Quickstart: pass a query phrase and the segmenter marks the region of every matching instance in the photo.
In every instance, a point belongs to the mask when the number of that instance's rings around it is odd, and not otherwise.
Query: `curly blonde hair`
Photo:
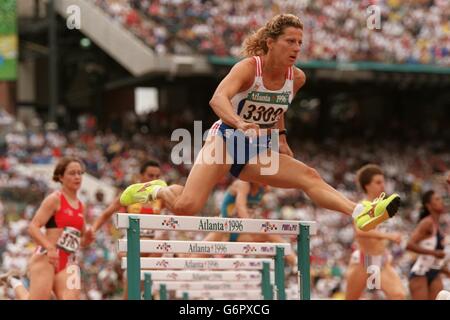
[[[248,57],[262,55],[268,53],[267,40],[269,38],[277,39],[283,32],[285,28],[290,27],[294,27],[303,30],[303,24],[300,19],[296,16],[292,14],[280,14],[275,16],[262,27],[255,32],[244,40],[242,55]]]

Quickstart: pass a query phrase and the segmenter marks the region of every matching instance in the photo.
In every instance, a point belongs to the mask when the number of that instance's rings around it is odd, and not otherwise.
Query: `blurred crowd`
[[[27,226],[43,198],[54,188],[49,183],[51,177],[29,176],[16,169],[18,164],[53,164],[60,156],[75,155],[83,159],[88,173],[109,185],[116,187],[118,192],[127,185],[136,181],[140,164],[147,159],[159,159],[164,177],[170,183],[184,183],[191,165],[173,166],[170,160],[171,143],[168,129],[163,131],[165,121],[156,121],[151,129],[122,135],[98,130],[95,118],[91,115],[81,115],[78,119],[79,129],[69,132],[55,128],[49,130],[42,127],[12,126],[5,135],[6,146],[0,156],[0,272],[15,268],[25,273],[28,259],[36,246],[27,234]],[[434,144],[428,143],[417,146],[402,145],[399,141],[366,143],[328,140],[324,142],[303,141],[300,145],[294,140],[291,145],[297,158],[317,169],[325,180],[351,199],[360,200],[362,195],[355,185],[355,172],[361,165],[371,162],[381,165],[386,173],[386,193],[398,192],[404,201],[400,213],[383,226],[386,230],[401,232],[404,238],[401,244],[391,246],[395,265],[407,289],[407,278],[412,258],[405,248],[408,237],[417,222],[420,194],[431,188],[448,197],[443,175],[450,166],[450,150],[433,148]],[[264,197],[264,204],[256,211],[259,218],[313,220],[319,223],[319,233],[311,239],[313,288],[312,297],[318,299],[342,299],[345,288],[345,271],[354,246],[351,219],[341,214],[317,208],[301,191],[286,189],[271,189]],[[98,233],[95,243],[81,252],[79,259],[82,272],[84,299],[120,299],[122,287],[122,274],[114,243],[121,235],[109,221]],[[101,190],[97,190],[94,199],[81,192],[80,197],[87,207],[86,223],[91,224],[107,205]],[[201,214],[205,216],[218,216],[221,201],[225,190],[232,180],[230,175],[218,184]],[[170,239],[201,239],[206,235],[199,233],[180,234],[171,232]],[[442,226],[445,234],[450,235],[450,217],[445,215]],[[366,293],[365,298],[383,298],[378,291]],[[10,297],[11,293],[0,287],[0,297]],[[156,113],[155,118],[162,119],[170,116]],[[296,276],[288,278],[290,284],[296,284]],[[295,239],[291,239],[295,250]]]
[[[433,64],[450,66],[450,2],[446,0],[364,0],[360,1],[340,0],[251,0],[244,1],[232,0],[227,1],[211,0],[95,0],[96,4],[108,13],[113,19],[133,32],[144,42],[159,54],[173,53],[178,54],[196,54],[240,57],[242,42],[249,33],[255,31],[273,16],[280,13],[293,13],[300,17],[304,24],[303,43],[299,61],[321,60],[342,62],[357,61],[372,61],[388,63],[410,63]],[[380,13],[379,26],[374,15]]]

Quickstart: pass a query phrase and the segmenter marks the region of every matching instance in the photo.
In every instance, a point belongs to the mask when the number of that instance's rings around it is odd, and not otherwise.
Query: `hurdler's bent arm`
[[[419,243],[431,235],[433,226],[431,220],[422,220],[416,228],[413,233],[409,241],[407,246],[407,250],[420,254],[431,255],[442,259],[445,255],[443,251],[439,250],[432,250],[426,249],[420,246]]]
[[[237,129],[258,128],[256,124],[245,123],[234,111],[231,102],[231,98],[238,93],[248,88],[252,85],[256,66],[254,64],[253,59],[244,59],[235,65],[228,74],[222,81],[217,88],[210,102],[210,105],[218,117],[225,123]]]
[[[113,201],[101,214],[93,224],[92,226],[92,230],[94,233],[98,231],[105,222],[115,213],[121,208],[120,199],[120,197],[116,197]]]

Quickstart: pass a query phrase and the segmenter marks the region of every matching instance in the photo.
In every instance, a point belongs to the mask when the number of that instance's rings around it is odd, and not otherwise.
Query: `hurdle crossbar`
[[[142,257],[140,259],[141,269],[172,270],[186,270],[190,269],[193,270],[262,270],[263,266],[263,262],[269,262],[271,271],[275,267],[273,259],[265,258],[160,258]],[[127,267],[127,258],[123,256],[121,263],[121,268],[126,269]]]
[[[214,254],[246,254],[274,256],[276,252],[276,247],[286,245],[284,254],[290,254],[290,245],[281,243],[271,246],[266,243],[244,243],[242,247],[235,243],[226,243],[214,242],[218,247],[211,247],[208,251],[207,246],[213,244],[199,241],[195,242],[198,247],[190,247],[192,243],[177,244],[173,241],[174,249],[166,241],[144,240],[139,241],[139,236],[141,225],[145,229],[189,231],[249,233],[293,234],[297,235],[298,272],[299,284],[299,295],[302,300],[310,300],[310,235],[316,233],[317,227],[316,223],[311,221],[260,220],[244,219],[214,218],[167,216],[149,216],[118,213],[115,217],[116,228],[127,228],[127,240],[123,239],[119,240],[118,245],[119,252],[127,252],[127,259],[128,293],[129,299],[140,300],[139,280],[141,243],[143,247],[143,252],[168,253],[199,253]],[[156,249],[156,243],[161,243],[160,247]],[[182,226],[180,220],[186,221]],[[296,223],[296,227],[290,223]]]
[[[236,298],[241,299],[248,299],[257,300],[262,299],[261,290],[249,290],[245,291],[233,290],[228,291],[214,290],[185,290],[183,291],[176,291],[175,296],[177,298],[182,298],[182,293],[184,292],[188,293],[189,298],[194,299],[201,299],[210,298],[222,300],[227,299],[232,299]]]
[[[140,240],[140,252],[145,253],[173,253],[208,254],[213,255],[220,254],[249,255],[276,256],[276,247],[283,247],[285,254],[290,254],[292,251],[289,243],[269,243],[247,242],[225,242],[203,241],[187,241],[171,240],[167,241],[163,240]],[[127,252],[128,240],[124,239],[119,239],[118,244],[118,252]]]
[[[150,270],[144,270],[140,272],[141,276],[141,281],[145,281],[145,274],[150,274],[153,282],[160,281],[158,282],[171,281],[253,281],[257,283],[261,283],[262,277],[261,272],[257,271],[196,271],[189,270],[185,271],[172,271]],[[274,279],[274,272],[269,272],[269,283],[273,283]]]
[[[211,217],[189,216],[157,215],[140,215],[124,213],[117,213],[114,217],[114,222],[117,229],[125,229],[129,228],[129,217],[140,219],[140,229],[147,229],[156,230],[179,231],[218,232],[225,233],[249,233],[268,234],[291,235],[298,235],[300,231],[299,224],[310,226],[310,233],[315,235],[317,226],[314,221],[275,220],[263,219],[251,219],[229,218]]]
[[[161,283],[167,284],[166,285],[167,290],[179,290],[183,291],[192,290],[256,290],[256,289],[260,290],[261,285],[259,281],[205,281],[201,282],[183,281],[155,281],[153,289],[155,292]]]
[[[256,300],[263,299],[263,296],[259,290],[248,290],[244,291],[232,290],[223,290],[225,291],[217,290],[206,290],[184,289],[180,289],[175,291],[175,297],[179,299],[183,298],[183,294],[187,294],[190,299],[210,299],[210,298],[222,300],[242,300],[247,299]],[[287,299],[298,299],[298,291],[287,291]]]

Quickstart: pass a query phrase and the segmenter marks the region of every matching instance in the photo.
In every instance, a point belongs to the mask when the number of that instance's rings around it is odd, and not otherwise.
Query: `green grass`
[[[0,65],[0,81],[3,80],[16,80],[17,76],[17,63],[15,59],[7,59],[1,64]]]

